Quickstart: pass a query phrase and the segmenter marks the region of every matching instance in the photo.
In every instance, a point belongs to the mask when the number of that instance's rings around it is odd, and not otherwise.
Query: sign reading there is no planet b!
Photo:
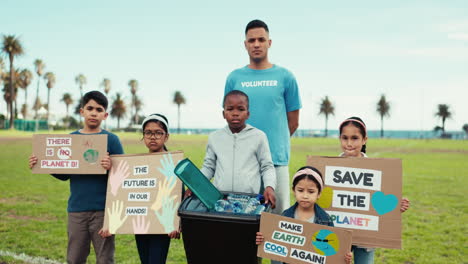
[[[32,173],[37,174],[105,174],[106,170],[101,166],[100,162],[107,153],[107,135],[85,135],[63,134],[41,134],[37,135],[33,135],[33,154],[38,158],[38,162],[32,169]]]

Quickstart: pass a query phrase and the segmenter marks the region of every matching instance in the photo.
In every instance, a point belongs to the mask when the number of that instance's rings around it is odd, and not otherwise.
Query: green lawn
[[[411,200],[411,209],[403,215],[403,250],[378,249],[376,255],[376,263],[467,263],[468,249],[467,237],[468,207],[463,190],[468,186],[468,141],[427,140],[370,139],[368,143],[368,155],[374,157],[402,158],[403,162],[404,196]],[[30,256],[42,257],[64,262],[67,242],[66,231],[66,208],[69,191],[69,184],[58,180],[48,175],[32,175],[27,167],[27,160],[31,150],[31,133],[0,131],[0,179],[0,263],[27,263],[8,256],[2,256],[2,252],[24,253]],[[293,138],[292,143],[292,157],[290,165],[291,176],[295,169],[304,165],[307,154],[336,156],[339,152],[339,145],[336,139],[309,138],[305,139]],[[202,164],[207,136],[171,135],[168,146],[170,150],[184,150],[186,156],[199,166]],[[130,235],[117,235],[116,240],[116,263],[139,263],[134,238]],[[121,133],[120,136],[126,153],[141,153],[147,151],[138,135],[133,133]],[[172,240],[167,263],[186,263],[182,240]],[[93,254],[89,259],[90,264],[95,262]]]

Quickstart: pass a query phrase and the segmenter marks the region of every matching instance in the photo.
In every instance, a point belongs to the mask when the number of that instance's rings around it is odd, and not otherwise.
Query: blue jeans
[[[374,257],[375,249],[373,248],[366,248],[355,246],[353,244],[352,249],[354,257],[354,264],[373,264],[374,262]]]

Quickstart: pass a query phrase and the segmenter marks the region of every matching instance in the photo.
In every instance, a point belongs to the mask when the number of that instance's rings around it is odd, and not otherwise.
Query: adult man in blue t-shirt
[[[235,70],[229,75],[226,81],[225,94],[233,90],[241,90],[250,97],[250,117],[247,123],[265,132],[268,138],[272,157],[277,176],[276,203],[275,213],[280,213],[290,206],[289,175],[288,166],[290,154],[290,137],[296,130],[298,126],[299,111],[301,104],[297,83],[293,74],[284,68],[270,63],[268,59],[268,51],[272,42],[269,36],[268,26],[261,20],[253,20],[246,25],[245,34],[246,38],[244,43],[251,62],[246,66]]]

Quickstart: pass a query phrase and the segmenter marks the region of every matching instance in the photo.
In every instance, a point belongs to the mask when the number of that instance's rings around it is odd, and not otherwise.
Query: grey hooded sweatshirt
[[[269,186],[276,189],[276,176],[267,138],[265,133],[258,129],[252,126],[247,124],[245,128],[238,133],[232,133],[228,126],[224,128],[211,133],[209,137],[204,162],[201,171],[209,180],[214,177],[213,184],[221,191],[227,191],[253,193],[259,193],[262,179],[265,188]]]

